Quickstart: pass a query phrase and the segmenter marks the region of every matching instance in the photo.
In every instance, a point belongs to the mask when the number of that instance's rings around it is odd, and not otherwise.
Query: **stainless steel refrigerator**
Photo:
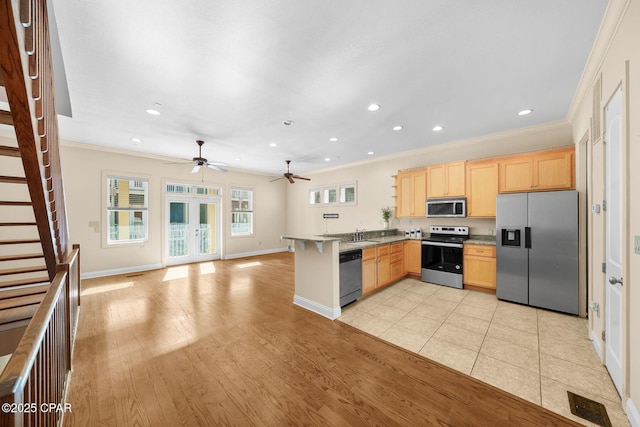
[[[497,196],[497,212],[496,216],[497,272],[496,294],[499,299],[578,315],[579,305],[578,262],[578,191],[554,191],[549,192],[502,194]]]

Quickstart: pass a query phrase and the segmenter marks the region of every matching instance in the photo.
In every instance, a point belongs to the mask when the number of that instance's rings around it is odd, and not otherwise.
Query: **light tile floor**
[[[491,294],[457,289],[426,283],[413,279],[406,279],[344,308],[340,320],[379,338],[436,361],[586,425],[595,425],[571,414],[568,403],[567,390],[604,404],[613,426],[629,426],[628,420],[621,407],[620,399],[606,370],[599,360],[588,337],[587,319],[501,301]]]

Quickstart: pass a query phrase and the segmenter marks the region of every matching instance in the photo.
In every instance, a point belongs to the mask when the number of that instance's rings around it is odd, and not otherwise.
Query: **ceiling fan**
[[[286,160],[287,167],[287,171],[283,174],[283,177],[278,178],[271,180],[271,182],[285,178],[292,184],[296,183],[295,182],[294,179],[300,179],[310,181],[310,178],[306,178],[292,173],[290,171],[290,164],[291,160]]]
[[[202,146],[205,142],[202,140],[196,140],[197,145],[198,143],[199,149],[198,156],[191,159],[193,163],[196,163],[192,169],[191,173],[198,173],[203,165],[214,170],[225,173],[229,171],[219,166],[225,166],[226,164],[222,162],[210,162],[205,158],[202,157]],[[188,162],[176,162],[174,163],[165,163],[168,164],[183,164]]]

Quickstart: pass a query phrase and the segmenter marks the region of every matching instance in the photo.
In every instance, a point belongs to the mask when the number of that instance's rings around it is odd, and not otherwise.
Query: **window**
[[[324,188],[323,193],[323,203],[336,203],[337,201],[337,192],[336,187],[327,187],[329,188]]]
[[[344,204],[347,203],[355,203],[356,199],[355,195],[356,195],[355,185],[353,184],[350,184],[346,185],[341,185],[340,188],[340,203]]]
[[[321,193],[320,189],[312,189],[310,190],[309,191],[309,204],[320,204],[321,202]]]
[[[137,241],[144,241],[148,239],[147,226],[148,196],[148,180],[137,178],[129,178],[107,177],[107,215],[108,227],[107,244]]]
[[[356,188],[356,182],[350,182],[352,183],[338,184],[321,188],[309,189],[309,199],[308,201],[309,205],[321,205],[319,206],[336,204],[345,205],[355,205],[357,201]]]
[[[233,188],[232,186],[231,193],[232,213],[231,236],[244,236],[253,234],[253,190],[245,188]]]
[[[167,193],[178,194],[192,194],[206,196],[222,196],[222,189],[219,187],[209,187],[190,185],[167,183],[165,188]]]

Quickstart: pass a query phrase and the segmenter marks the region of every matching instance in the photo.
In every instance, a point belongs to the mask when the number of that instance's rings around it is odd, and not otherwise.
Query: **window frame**
[[[103,247],[119,247],[129,245],[138,245],[149,241],[149,229],[150,181],[149,177],[143,174],[134,174],[105,172],[103,175],[103,188],[104,192],[103,199],[103,222],[104,226],[103,239]],[[143,186],[144,206],[132,208],[128,207],[112,207],[110,203],[110,184],[111,180],[128,181],[141,182]],[[130,218],[140,212],[144,234],[141,238],[132,238],[117,240],[111,240],[111,224],[110,219],[113,212],[130,212]]]
[[[252,187],[241,186],[231,186],[229,194],[230,206],[230,236],[233,238],[254,237],[255,233],[255,189]],[[247,209],[234,209],[233,205],[234,199],[234,191],[249,191],[249,205]],[[239,233],[234,230],[234,218],[235,214],[247,214],[249,219],[249,228],[248,232],[243,232]],[[236,224],[243,224],[239,222]]]

